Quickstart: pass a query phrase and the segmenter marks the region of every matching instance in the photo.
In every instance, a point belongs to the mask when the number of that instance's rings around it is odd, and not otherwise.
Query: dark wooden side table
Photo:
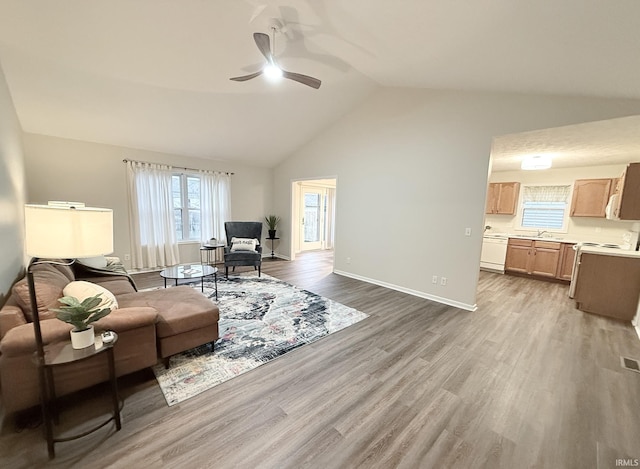
[[[102,343],[102,336],[98,334],[94,345],[81,349],[73,349],[70,341],[66,341],[45,345],[45,357],[42,365],[44,373],[41,373],[41,394],[43,401],[43,414],[45,435],[47,442],[49,458],[55,458],[54,443],[70,441],[81,438],[101,428],[110,422],[115,421],[117,431],[121,430],[120,408],[114,358],[113,347],[119,337],[114,331],[114,340],[108,344]],[[113,414],[110,418],[94,427],[79,434],[63,438],[54,438],[53,424],[58,422],[58,412],[56,405],[55,383],[53,373],[53,369],[57,366],[73,363],[88,359],[102,353],[106,353],[111,389],[113,409]]]
[[[266,238],[266,239],[271,241],[271,259],[275,259],[274,246],[274,241],[281,239],[278,237],[275,237],[271,238]]]

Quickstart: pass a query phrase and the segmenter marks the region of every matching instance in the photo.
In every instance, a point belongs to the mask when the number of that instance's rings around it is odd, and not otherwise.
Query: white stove
[[[596,247],[614,249],[622,249],[622,246],[620,244],[604,243],[584,242],[580,242],[573,246],[573,250],[577,250],[583,246],[590,247]]]

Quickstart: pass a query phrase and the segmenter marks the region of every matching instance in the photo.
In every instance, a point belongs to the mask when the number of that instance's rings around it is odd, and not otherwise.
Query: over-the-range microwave
[[[618,206],[619,194],[614,194],[610,196],[609,200],[605,209],[605,213],[606,219],[615,220],[619,220],[619,216],[616,210]]]

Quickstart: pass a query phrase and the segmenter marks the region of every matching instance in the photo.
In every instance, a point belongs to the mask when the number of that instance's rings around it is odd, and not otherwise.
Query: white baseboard
[[[478,309],[476,304],[467,304],[446,298],[407,288],[381,281],[338,270],[334,270],[334,273],[340,275],[380,286],[405,293],[418,297],[426,299],[451,306],[470,311],[474,311]]]

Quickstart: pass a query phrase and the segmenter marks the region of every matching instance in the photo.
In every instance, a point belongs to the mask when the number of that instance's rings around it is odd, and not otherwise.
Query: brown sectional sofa
[[[152,366],[161,358],[167,363],[171,355],[205,343],[217,341],[219,312],[216,305],[189,286],[143,292],[138,292],[134,282],[121,267],[117,258],[109,258],[109,270],[103,271],[74,265],[74,267],[50,264],[40,264],[32,266],[44,345],[69,339],[70,325],[56,319],[48,308],[59,307],[58,298],[62,297],[62,290],[70,281],[83,280],[98,284],[113,293],[120,306],[95,324],[96,331],[112,330],[118,333],[118,341],[114,349],[116,372],[119,376]],[[10,413],[39,404],[38,376],[34,361],[35,341],[26,278],[16,283],[8,300],[0,311],[0,393],[5,412]],[[108,380],[108,370],[104,363],[104,356],[99,355],[89,359],[55,368],[56,395],[61,396]]]

